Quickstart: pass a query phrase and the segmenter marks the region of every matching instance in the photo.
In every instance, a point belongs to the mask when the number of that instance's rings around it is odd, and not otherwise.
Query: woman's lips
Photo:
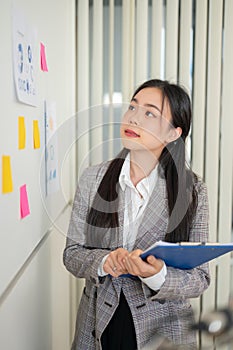
[[[128,137],[130,137],[137,138],[141,136],[139,135],[135,132],[133,130],[127,129],[125,131],[125,135]]]

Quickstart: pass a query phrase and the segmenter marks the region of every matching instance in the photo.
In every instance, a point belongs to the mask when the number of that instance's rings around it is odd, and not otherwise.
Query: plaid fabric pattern
[[[104,162],[97,166],[90,167],[86,169],[80,179],[75,196],[73,206],[64,254],[64,264],[71,273],[78,278],[85,278],[86,284],[79,307],[72,350],[101,350],[101,336],[118,306],[120,293],[122,289],[132,313],[136,333],[138,350],[141,348],[157,335],[165,337],[174,343],[184,345],[186,349],[196,349],[196,336],[190,326],[193,321],[193,312],[189,300],[191,298],[200,296],[208,286],[210,282],[208,264],[204,264],[197,268],[190,270],[180,270],[169,267],[165,282],[158,292],[152,290],[139,280],[124,278],[98,277],[98,267],[104,256],[112,249],[122,246],[123,241],[124,197],[120,192],[119,215],[119,228],[113,232],[109,229],[102,237],[102,248],[97,238],[95,247],[87,247],[86,236],[86,217],[101,180],[110,162]],[[145,210],[143,219],[139,227],[135,247],[144,250],[156,241],[164,239],[168,223],[168,212],[165,180],[160,176]],[[190,240],[205,242],[208,238],[208,202],[206,185],[200,181],[197,183],[198,205],[196,214],[190,233]],[[96,237],[101,233],[97,228]]]

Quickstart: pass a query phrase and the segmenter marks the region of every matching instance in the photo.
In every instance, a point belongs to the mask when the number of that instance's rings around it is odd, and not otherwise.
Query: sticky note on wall
[[[30,214],[30,212],[28,198],[26,184],[24,184],[24,185],[20,187],[20,215],[21,219],[25,217]]]
[[[46,71],[47,72],[48,70],[46,56],[45,50],[45,46],[41,43],[40,44],[40,53],[41,65],[41,69],[42,71]]]
[[[21,117],[18,117],[18,148],[20,149],[24,149],[25,147],[26,136],[25,121],[23,116],[19,116]]]
[[[12,170],[11,172],[11,161],[10,156],[2,156],[2,193],[8,193],[13,191]]]
[[[33,133],[34,147],[35,149],[40,148],[40,134],[38,120],[33,120]]]

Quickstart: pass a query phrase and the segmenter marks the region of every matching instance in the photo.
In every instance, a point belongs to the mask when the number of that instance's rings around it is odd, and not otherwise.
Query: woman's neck
[[[131,180],[135,186],[144,178],[148,176],[158,163],[158,159],[155,156],[155,155],[150,152],[146,151],[132,151],[131,149],[130,154],[130,176]]]

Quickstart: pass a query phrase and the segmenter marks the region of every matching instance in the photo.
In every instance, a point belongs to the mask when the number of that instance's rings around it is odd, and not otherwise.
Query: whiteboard
[[[39,1],[33,0],[6,0],[1,2],[0,23],[1,52],[0,59],[0,92],[1,96],[0,139],[0,179],[1,183],[0,202],[0,236],[1,240],[0,249],[0,296],[21,267],[70,200],[72,180],[71,172],[73,148],[70,144],[71,134],[74,130],[72,124],[76,121],[72,118],[74,114],[75,78],[75,30],[75,1],[67,0],[43,0]],[[38,51],[35,59],[37,86],[37,106],[35,107],[18,101],[14,81],[13,66],[12,33],[12,13],[19,10],[23,14],[30,28],[35,28],[37,34],[36,45]],[[59,190],[46,197],[45,192],[45,178],[44,155],[45,137],[44,100],[56,102],[58,153]],[[13,192],[2,194],[2,155],[10,156],[13,182]],[[20,219],[20,187],[26,183],[30,213],[26,218]],[[18,116],[25,116],[26,142],[24,149],[18,150]],[[33,143],[33,120],[38,120],[40,135],[40,148],[34,150]],[[45,45],[48,68],[48,72],[42,71],[40,65],[40,41]],[[58,228],[61,234],[65,234],[64,228]]]

